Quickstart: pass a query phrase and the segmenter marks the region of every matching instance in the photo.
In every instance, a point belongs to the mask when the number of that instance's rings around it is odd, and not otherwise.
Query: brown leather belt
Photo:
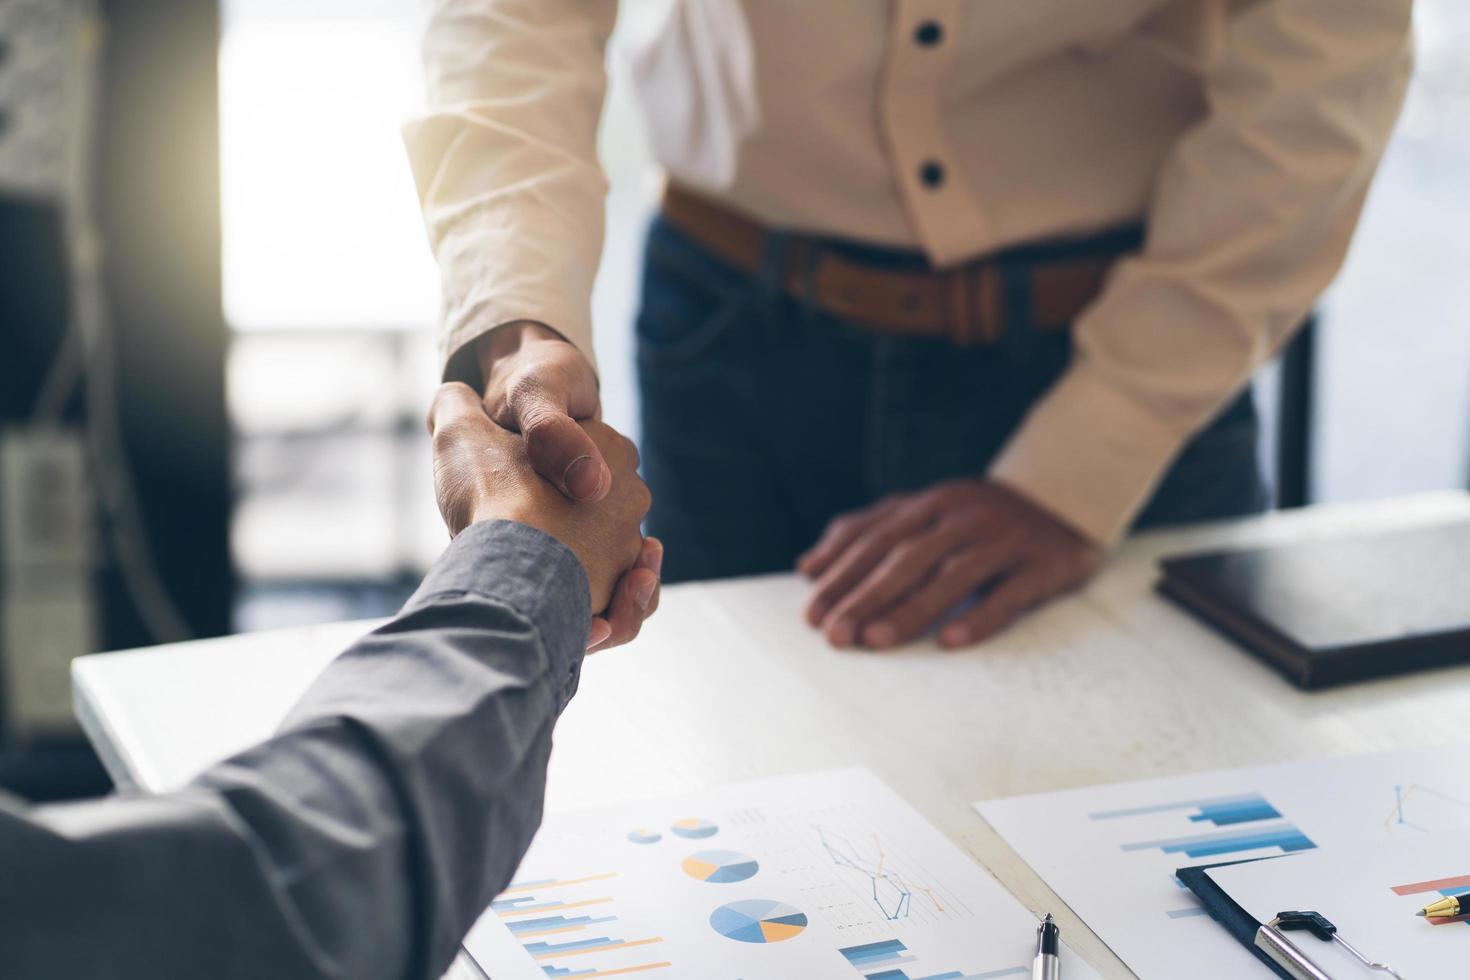
[[[787,240],[782,278],[786,292],[798,298],[806,297],[824,312],[884,333],[947,339],[960,346],[995,343],[1008,320],[1000,261],[989,255],[949,269],[904,271],[878,267],[824,248],[814,236],[790,235]],[[754,275],[761,270],[770,242],[770,231],[753,220],[686,188],[670,182],[664,194],[661,213],[669,223],[736,268]],[[1040,330],[1066,329],[1100,291],[1109,268],[1130,248],[1119,247],[1075,257],[1027,260],[1023,266],[1029,294],[1030,325]]]

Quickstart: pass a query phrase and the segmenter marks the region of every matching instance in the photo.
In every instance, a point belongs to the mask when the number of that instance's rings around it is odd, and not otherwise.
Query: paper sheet
[[[972,980],[1029,976],[1037,919],[976,864],[867,770],[853,769],[726,786],[688,797],[549,816],[510,887],[477,924],[463,945],[471,958],[494,980],[611,977],[829,980]],[[1063,962],[1068,980],[1098,976],[1067,949]]]
[[[1310,909],[1320,912],[1338,927],[1341,936],[1370,958],[1391,966],[1407,980],[1470,976],[1470,921],[1434,920],[1417,917],[1414,912],[1448,894],[1470,893],[1470,836],[1462,832],[1389,840],[1367,848],[1337,848],[1213,870],[1207,874],[1259,921],[1266,922],[1282,910]],[[1372,976],[1338,944],[1323,942],[1304,932],[1291,932],[1287,936],[1332,977]]]
[[[1297,853],[1470,828],[1470,746],[1444,750],[1392,753],[1193,774],[978,803],[977,810],[1051,887],[1141,978],[1227,980],[1271,974],[1212,921],[1172,874],[1177,868],[1251,857]]]

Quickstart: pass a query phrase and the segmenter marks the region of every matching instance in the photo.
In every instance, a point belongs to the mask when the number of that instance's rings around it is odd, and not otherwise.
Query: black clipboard
[[[1217,863],[1176,870],[1176,877],[1194,894],[1211,917],[1237,941],[1277,975],[1285,980],[1293,980],[1293,976],[1254,943],[1262,925],[1205,873],[1211,869],[1265,860],[1275,860],[1276,856],[1267,857]]]

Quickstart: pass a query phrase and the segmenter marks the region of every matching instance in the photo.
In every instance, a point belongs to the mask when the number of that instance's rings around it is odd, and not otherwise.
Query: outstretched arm
[[[278,736],[211,769],[181,793],[0,813],[0,938],[8,976],[361,978],[437,977],[447,967],[463,934],[513,872],[539,822],[552,725],[575,688],[589,616],[586,578],[574,554],[540,531],[502,521],[474,525],[457,539],[402,614],[349,649],[316,681]]]
[[[435,444],[442,494],[468,522],[399,616],[352,647],[322,673],[275,738],[211,769],[180,794],[116,798],[29,811],[0,801],[0,942],[7,980],[81,976],[119,978],[335,978],[369,980],[440,976],[468,928],[510,878],[539,822],[553,723],[575,690],[593,600],[606,602],[624,569],[647,556],[637,528],[647,505],[631,445],[604,427],[589,427],[619,478],[616,490],[597,504],[572,504],[530,472],[521,440],[492,426],[468,391],[451,386],[437,404]]]
[[[443,284],[445,316],[439,340],[445,379],[466,382],[481,390],[494,421],[525,436],[534,468],[571,498],[597,500],[607,492],[613,473],[575,421],[599,417],[599,401],[593,356],[590,297],[602,246],[606,181],[596,156],[596,136],[605,90],[604,50],[618,10],[615,0],[433,0],[425,30],[424,56],[427,73],[427,109],[406,127],[405,140]]]

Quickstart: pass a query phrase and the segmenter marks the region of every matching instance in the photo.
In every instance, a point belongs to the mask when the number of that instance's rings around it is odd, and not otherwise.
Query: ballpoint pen
[[[1040,923],[1037,930],[1037,948],[1032,968],[1032,980],[1060,980],[1059,929],[1055,923],[1051,914],[1047,913]]]
[[[1448,917],[1456,917],[1470,912],[1470,892],[1459,895],[1448,896],[1421,909],[1416,914],[1420,916],[1437,918]]]

